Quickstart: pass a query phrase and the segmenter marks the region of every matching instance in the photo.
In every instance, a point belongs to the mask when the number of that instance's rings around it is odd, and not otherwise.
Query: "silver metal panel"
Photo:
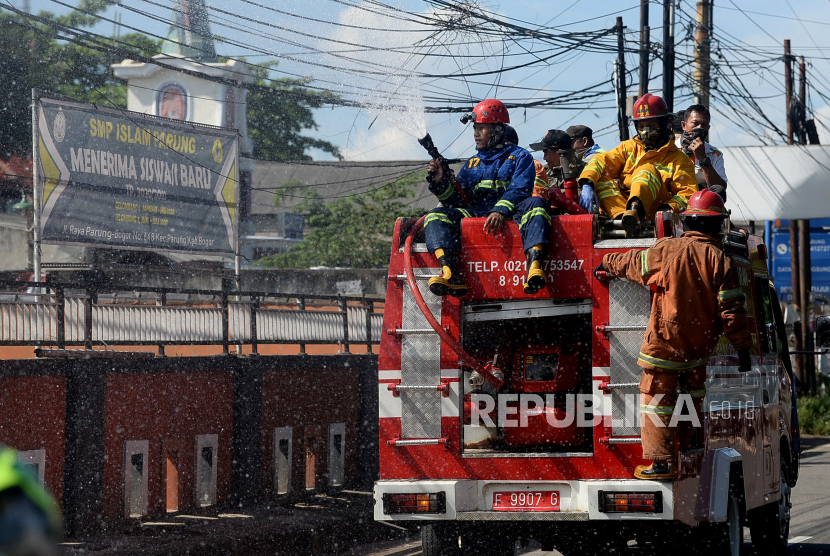
[[[531,300],[526,302],[505,302],[471,305],[464,307],[464,317],[466,322],[479,322],[497,320],[502,320],[583,314],[591,314],[591,302],[554,305],[548,300]],[[486,307],[488,310],[480,310]],[[476,312],[476,308],[481,309]]]
[[[651,305],[649,288],[636,283],[621,279],[614,279],[609,282],[609,325],[647,325],[649,320]]]
[[[176,342],[190,342],[217,341],[221,339],[222,324],[222,309],[206,308],[108,305],[95,305],[92,310],[93,322],[93,340],[107,342],[124,342],[128,341],[147,342],[153,341]],[[80,331],[81,339],[84,332]]]
[[[495,452],[491,450],[481,449],[465,449],[461,456],[464,458],[474,459],[493,458],[588,458],[593,457],[593,452],[546,452],[538,453],[516,452]]]
[[[554,307],[579,307],[585,305],[590,306],[590,301],[586,301],[577,303],[555,303],[550,299],[531,299],[520,301],[504,301],[472,302],[465,305],[463,310],[465,314],[477,314],[501,310],[502,311],[546,308]]]
[[[228,305],[229,309],[228,326],[228,331],[229,339],[234,340],[246,340],[251,338],[251,319],[252,313],[250,304],[236,301],[231,301]],[[258,329],[258,336],[262,337],[263,330]]]
[[[440,360],[440,339],[437,334],[433,335],[403,335],[401,350],[401,385],[439,385],[441,377]],[[437,389],[433,391],[402,391],[400,395],[402,412],[401,423],[401,438],[441,438],[441,394]],[[408,282],[404,282],[402,320],[401,329],[424,329],[430,326],[417,304],[409,288]],[[417,285],[430,311],[440,323],[442,299],[429,292],[427,282],[419,281]],[[417,274],[429,274],[438,275],[439,269],[430,269],[414,269]]]
[[[343,314],[338,311],[301,311],[290,309],[257,309],[257,337],[262,341],[296,341],[300,343],[304,341],[329,341],[333,343],[343,341]]]
[[[492,511],[474,511],[472,512],[457,512],[456,517],[457,521],[589,521],[589,516],[588,512],[563,512],[559,511],[539,512]]]
[[[150,293],[119,295],[109,293],[98,295],[91,308],[91,341],[99,343],[155,342],[169,344],[196,342],[224,342],[222,326],[224,310],[216,299],[190,299],[187,294],[167,293],[166,304],[161,305],[161,296]],[[340,343],[344,341],[344,318],[339,301],[312,302],[303,311],[295,303],[279,301],[265,301],[257,312],[257,333],[260,341]],[[7,294],[0,291],[0,342],[40,342],[51,344],[57,342],[59,305],[54,294]],[[382,335],[383,320],[382,306],[378,307],[379,311],[368,314],[366,305],[348,305],[349,340],[353,343],[367,343],[367,316],[372,343],[377,343]],[[69,343],[84,341],[89,298],[86,294],[70,293],[65,296],[64,309],[65,341]],[[231,299],[228,306],[228,339],[242,343],[252,340],[253,322],[253,300],[249,297]]]
[[[644,327],[639,330],[613,330],[608,333],[610,345],[610,383],[639,383],[642,369],[636,364],[650,314],[651,305],[649,289],[641,285],[624,280],[615,279],[609,282],[609,326]],[[612,403],[612,418],[622,426],[614,426],[612,432],[613,436],[637,436],[641,433],[636,420],[638,408],[638,391],[616,389],[611,391]]]
[[[631,248],[635,247],[638,248],[645,247],[647,248],[653,246],[656,241],[656,238],[640,238],[636,239],[609,239],[596,241],[594,244],[594,249],[612,249]]]
[[[429,252],[427,248],[425,243],[413,243],[411,249],[411,253],[424,253]],[[404,246],[399,247],[399,252],[403,254]],[[430,270],[429,268],[425,270]]]
[[[396,442],[396,446],[413,446],[432,445],[436,445],[442,442],[440,438],[433,439],[429,439],[419,438],[420,439],[403,440],[399,440]]]
[[[39,301],[26,302],[0,303],[0,340],[7,341],[44,341],[56,338],[56,331],[57,305],[53,303],[45,296],[41,296]]]

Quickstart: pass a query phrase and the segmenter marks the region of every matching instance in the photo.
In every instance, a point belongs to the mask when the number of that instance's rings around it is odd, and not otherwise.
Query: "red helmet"
[[[724,217],[728,215],[723,201],[720,196],[708,189],[704,189],[693,194],[690,199],[687,208],[682,214],[682,216],[717,216]]]
[[[479,103],[474,107],[473,112],[475,116],[474,123],[495,123],[510,124],[510,119],[507,109],[501,101],[494,99],[487,99]]]
[[[668,116],[668,108],[665,102],[661,97],[647,93],[635,102],[633,109],[634,114],[633,119],[636,121]]]

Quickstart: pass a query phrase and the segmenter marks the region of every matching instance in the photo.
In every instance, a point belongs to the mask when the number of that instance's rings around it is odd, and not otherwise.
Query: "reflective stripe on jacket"
[[[588,178],[596,185],[603,181],[618,180],[623,189],[629,190],[640,165],[653,164],[661,174],[662,181],[672,195],[670,204],[676,211],[685,209],[691,196],[697,189],[694,166],[689,158],[676,147],[673,138],[660,148],[656,150],[647,151],[640,138],[636,137],[622,143],[613,150],[595,154],[580,175],[580,179]]]
[[[724,335],[736,350],[749,349],[752,343],[747,324],[743,289],[739,286],[733,261],[719,248],[719,239],[697,232],[686,232],[679,238],[661,238],[650,249],[608,254],[603,257],[603,265],[610,274],[654,288],[650,318],[641,349],[638,363],[641,367],[666,371],[687,371],[707,363],[720,337]]]

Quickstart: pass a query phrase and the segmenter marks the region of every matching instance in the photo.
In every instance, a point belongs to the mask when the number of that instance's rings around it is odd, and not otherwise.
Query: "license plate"
[[[559,491],[503,491],[493,493],[493,510],[498,511],[559,511]]]

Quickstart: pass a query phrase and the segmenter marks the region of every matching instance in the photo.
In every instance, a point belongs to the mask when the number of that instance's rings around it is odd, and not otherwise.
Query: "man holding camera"
[[[567,128],[566,132],[570,137],[573,144],[573,148],[584,163],[589,161],[597,154],[601,154],[607,152],[595,143],[592,136],[593,132],[588,126],[580,125],[575,125]]]
[[[696,104],[689,107],[685,112],[681,121],[682,135],[677,142],[677,146],[683,150],[695,164],[695,173],[697,182],[700,189],[707,188],[716,193],[725,201],[726,197],[727,178],[725,170],[723,154],[706,141],[708,137],[711,116],[709,110],[703,105]]]

